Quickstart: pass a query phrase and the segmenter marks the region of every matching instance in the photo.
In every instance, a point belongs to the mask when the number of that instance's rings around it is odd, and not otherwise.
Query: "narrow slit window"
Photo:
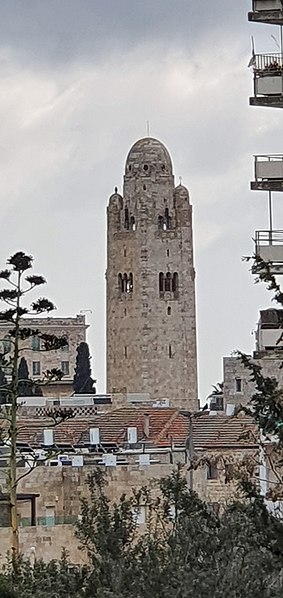
[[[124,358],[127,359],[128,355],[128,348],[126,345],[124,348]]]
[[[235,381],[235,388],[236,392],[241,393],[242,391],[242,379],[240,378],[236,378]]]
[[[172,348],[171,344],[169,344],[168,349],[168,354],[170,359],[173,357]]]
[[[171,307],[172,306],[168,306],[167,309],[167,314],[170,315],[171,315],[171,310],[172,312]]]
[[[129,229],[130,222],[129,219],[129,213],[128,208],[125,208],[124,215],[124,226],[128,231]]]

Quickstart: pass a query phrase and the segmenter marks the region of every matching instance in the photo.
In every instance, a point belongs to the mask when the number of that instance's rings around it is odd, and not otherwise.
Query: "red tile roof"
[[[122,447],[127,443],[127,427],[137,427],[137,442],[145,441],[157,447],[185,446],[190,430],[190,421],[189,416],[173,408],[134,407],[130,406],[90,417],[76,417],[68,420],[54,427],[54,443],[78,445],[89,444],[89,428],[100,428],[100,443],[114,443]],[[200,413],[192,417],[194,448],[216,448],[227,447],[256,446],[256,428],[251,419],[245,416],[231,417],[218,415],[214,416],[204,413]],[[26,443],[34,447],[43,444],[43,430],[49,428],[51,423],[50,419],[42,418],[28,419],[19,418],[18,423],[19,433],[17,442]],[[144,425],[145,415],[149,419],[149,434],[146,438],[144,431]]]

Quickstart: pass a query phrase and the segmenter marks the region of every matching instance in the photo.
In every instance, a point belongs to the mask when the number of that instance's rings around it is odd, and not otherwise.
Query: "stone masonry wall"
[[[131,149],[126,163],[123,198],[116,193],[110,199],[108,210],[107,312],[107,392],[149,393],[151,399],[172,398],[181,402],[183,408],[194,410],[198,408],[197,388],[195,304],[192,229],[192,211],[187,190],[183,187],[174,189],[174,181],[170,156],[161,143],[149,138],[139,142]],[[169,291],[159,294],[159,273],[178,273],[178,288],[176,292]],[[119,275],[126,274],[133,277],[132,290],[120,292]],[[159,218],[163,218],[166,210],[171,221],[167,229],[159,228]],[[124,220],[126,216],[135,221],[134,228],[126,228]]]

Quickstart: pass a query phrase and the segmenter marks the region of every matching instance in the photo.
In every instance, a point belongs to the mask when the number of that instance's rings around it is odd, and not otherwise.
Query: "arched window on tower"
[[[164,275],[161,271],[159,274],[159,294],[161,297],[164,293],[165,289],[165,282]]]
[[[176,272],[174,272],[172,282],[172,291],[173,291],[175,298],[178,294],[178,273]]]
[[[124,228],[128,230],[129,230],[130,223],[129,218],[129,213],[128,208],[125,208],[124,213]]]
[[[129,294],[133,292],[133,274],[129,272],[129,276],[127,273],[122,274],[120,272],[118,275],[118,284],[119,294]]]
[[[127,281],[127,288],[126,292],[128,293],[132,293],[133,289],[133,275],[134,274],[130,273],[128,278]]]
[[[131,216],[130,221],[130,230],[131,230],[135,231],[136,229],[135,217],[133,216]]]
[[[163,216],[159,215],[158,218],[158,228],[159,230],[163,230],[164,221]]]
[[[123,279],[122,292],[125,293],[127,292],[127,280],[128,278],[126,273],[124,273]]]
[[[122,293],[123,291],[123,280],[122,275],[120,272],[118,275],[118,285],[119,293]]]
[[[165,282],[165,291],[170,292],[172,291],[172,276],[170,272],[167,272]]]
[[[164,220],[165,226],[164,230],[168,230],[171,229],[171,218],[169,214],[169,209],[167,208],[165,208],[165,216]]]

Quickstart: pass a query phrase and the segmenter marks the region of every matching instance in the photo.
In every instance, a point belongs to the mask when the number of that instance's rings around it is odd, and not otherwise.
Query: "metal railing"
[[[255,181],[261,181],[265,179],[283,179],[283,154],[272,154],[267,155],[254,155],[254,173]]]
[[[267,12],[274,11],[283,10],[283,7],[282,0],[276,0],[278,1],[274,3],[274,8],[268,8],[270,9],[262,8],[259,9],[258,2],[258,0],[252,0],[252,11],[255,12],[261,13],[262,12]]]
[[[272,53],[268,54],[254,54],[253,61],[252,65],[255,73],[262,75],[282,74],[283,70],[283,58],[281,53]]]
[[[267,155],[254,155],[255,161],[255,162],[268,161],[266,162],[278,161],[282,161],[283,163],[283,154],[272,154]]]
[[[271,245],[283,245],[283,230],[259,230],[261,231],[256,231],[255,236],[256,234],[255,241],[256,247],[266,246]]]

